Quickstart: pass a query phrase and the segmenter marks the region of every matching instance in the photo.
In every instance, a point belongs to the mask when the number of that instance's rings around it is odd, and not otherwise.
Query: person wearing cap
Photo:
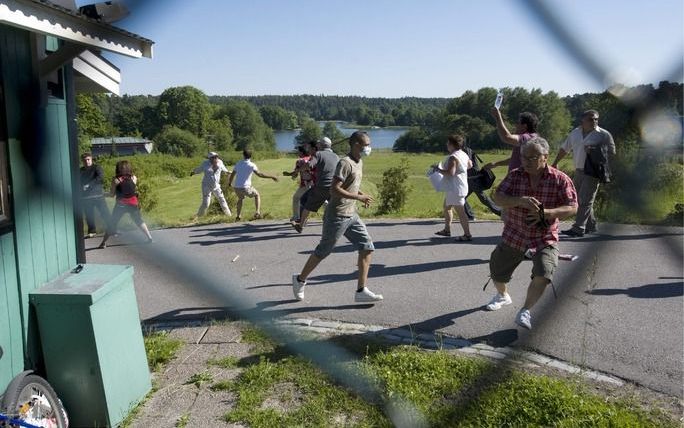
[[[211,203],[212,195],[215,196],[219,203],[223,212],[227,216],[231,216],[231,212],[221,188],[220,183],[221,174],[230,172],[225,166],[223,162],[219,157],[218,153],[214,152],[209,152],[205,161],[191,172],[191,176],[195,174],[203,173],[202,186],[202,201],[197,213],[197,217],[203,216]]]
[[[257,219],[261,218],[260,208],[261,202],[260,195],[255,187],[253,187],[251,181],[252,174],[262,178],[268,178],[278,182],[278,177],[269,174],[263,173],[259,171],[256,164],[251,160],[252,152],[248,149],[243,149],[243,156],[244,159],[236,163],[229,179],[229,186],[232,186],[238,197],[238,201],[236,207],[236,220],[240,220],[244,197],[255,198],[255,213],[252,219]]]
[[[366,282],[374,249],[374,245],[365,225],[359,216],[356,201],[360,201],[367,209],[374,200],[371,196],[361,192],[360,188],[362,179],[363,158],[371,153],[371,140],[367,133],[362,131],[356,131],[350,136],[349,141],[350,150],[347,156],[338,162],[333,173],[330,202],[326,208],[323,220],[322,236],[320,242],[308,259],[300,273],[292,275],[293,296],[299,301],[303,300],[308,277],[324,258],[330,254],[339,239],[344,235],[358,251],[358,267],[359,271],[356,290],[354,297],[355,302],[372,303],[382,301],[384,296],[372,292],[366,286]]]
[[[331,194],[331,186],[333,182],[333,177],[339,158],[332,150],[332,141],[327,137],[323,137],[318,142],[318,150],[304,166],[305,168],[316,169],[316,177],[315,184],[301,197],[302,210],[300,216],[299,222],[293,221],[292,225],[297,232],[301,233],[307,221],[310,212],[317,212],[324,203],[330,200]]]

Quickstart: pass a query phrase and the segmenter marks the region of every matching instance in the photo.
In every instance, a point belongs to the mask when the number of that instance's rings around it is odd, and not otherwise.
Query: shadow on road
[[[441,329],[449,327],[455,324],[458,319],[478,312],[485,311],[484,306],[480,306],[472,308],[458,311],[442,315],[415,323],[410,323],[403,326],[395,327],[387,330],[402,329],[414,332],[416,336],[422,333],[434,333]],[[508,346],[518,340],[518,331],[515,329],[505,329],[485,335],[471,338],[464,339],[472,343],[484,343],[494,347],[501,347]]]
[[[331,310],[369,309],[375,306],[373,303],[338,305],[336,306],[304,306],[292,308],[268,310],[266,309],[281,305],[297,303],[299,301],[295,299],[288,299],[286,300],[281,300],[265,301],[256,303],[256,308],[246,311],[247,319],[251,319],[254,317],[262,317],[265,315],[270,318],[278,318],[300,313],[304,313]]]
[[[650,284],[637,287],[632,287],[625,289],[597,289],[586,291],[587,294],[602,296],[610,296],[623,294],[633,298],[642,298],[646,299],[657,298],[667,298],[684,296],[684,282],[670,282],[672,283],[656,284]]]
[[[683,233],[649,233],[630,235],[614,235],[598,233],[590,236],[587,236],[574,238],[563,235],[561,235],[561,241],[570,242],[612,242],[632,240],[638,240],[653,239],[678,236],[681,237]]]
[[[473,241],[465,242],[460,242],[455,239],[457,238],[430,237],[411,239],[407,239],[387,241],[372,241],[376,250],[387,249],[392,249],[411,246],[418,247],[442,245],[450,244],[453,245],[479,245],[494,246],[500,242],[501,238],[498,234],[497,236],[481,236],[483,237],[474,236]],[[359,249],[350,244],[335,246],[334,253],[348,253],[357,251]],[[309,250],[301,251],[298,254],[309,255],[313,253],[313,249]]]
[[[246,223],[248,224],[241,225],[233,224],[229,226],[221,228],[216,227],[196,228],[189,231],[196,234],[188,235],[192,238],[211,237],[221,237],[247,233],[266,232],[280,230],[293,230],[289,224],[256,224]]]
[[[201,321],[203,322],[215,320],[221,320],[234,319],[233,313],[231,309],[227,307],[191,307],[189,308],[182,308],[176,309],[142,320],[143,326],[165,322],[196,322]]]
[[[486,335],[470,338],[469,340],[474,343],[484,343],[494,347],[503,347],[508,346],[512,344],[518,340],[518,330],[514,329],[503,329]]]
[[[263,235],[255,235],[245,231],[241,231],[241,236],[234,237],[229,239],[209,240],[201,240],[189,241],[188,244],[191,244],[205,246],[209,246],[223,244],[229,244],[250,242],[274,240],[276,239],[291,238],[307,236],[319,236],[314,234],[299,234],[293,231],[291,232],[280,232],[275,234]]]
[[[445,269],[483,264],[488,263],[488,260],[478,259],[464,259],[462,260],[441,261],[409,265],[393,266],[388,266],[380,264],[372,264],[369,270],[369,279],[391,276],[412,274],[424,272],[435,271],[441,269]],[[357,278],[357,271],[343,274],[329,274],[310,277],[307,282],[310,285],[317,285],[352,280]]]

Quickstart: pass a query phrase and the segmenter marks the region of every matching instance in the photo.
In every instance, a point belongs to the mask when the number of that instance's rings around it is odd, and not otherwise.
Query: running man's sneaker
[[[515,320],[516,324],[527,329],[531,329],[532,328],[531,323],[531,315],[529,311],[529,310],[522,308],[518,313]]]
[[[300,301],[304,299],[304,290],[306,285],[306,281],[302,282],[298,280],[298,274],[293,274],[292,279],[293,294],[295,298],[296,299]]]
[[[498,292],[486,307],[487,310],[493,311],[497,310],[506,305],[510,305],[512,303],[512,299],[508,293],[500,294]]]
[[[383,296],[379,294],[375,294],[367,288],[365,286],[362,291],[355,292],[355,302],[375,302],[383,300]]]

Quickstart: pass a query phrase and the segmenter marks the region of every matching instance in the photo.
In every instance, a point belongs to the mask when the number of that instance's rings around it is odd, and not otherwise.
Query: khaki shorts
[[[255,188],[250,186],[251,187],[243,188],[234,188],[234,190],[237,195],[239,199],[244,199],[245,197],[254,198],[260,195],[259,194],[258,192]]]
[[[318,258],[322,259],[328,256],[332,251],[335,245],[343,234],[359,252],[364,251],[374,251],[374,245],[365,225],[357,214],[347,217],[336,216],[333,208],[329,205],[323,218],[323,226],[320,244],[315,248],[314,253]]]
[[[525,258],[524,253],[503,243],[499,243],[490,256],[490,275],[493,280],[497,282],[506,283],[510,282],[513,273],[518,266]],[[554,245],[551,245],[538,250],[532,258],[533,265],[531,278],[540,276],[552,281],[554,272],[557,265],[559,252],[558,247]]]

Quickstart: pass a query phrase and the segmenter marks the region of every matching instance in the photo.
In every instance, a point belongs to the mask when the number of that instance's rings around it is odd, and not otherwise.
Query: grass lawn
[[[413,346],[395,346],[353,336],[329,339],[357,354],[361,360],[356,363],[358,370],[367,373],[379,387],[385,399],[399,397],[412,402],[425,418],[428,426],[440,427],[561,426],[565,427],[612,426],[674,427],[678,425],[662,410],[646,410],[633,398],[596,394],[587,382],[579,377],[563,377],[529,372],[504,364],[497,364],[481,358],[460,356],[446,351],[429,351]],[[284,348],[261,335],[249,333],[242,341],[254,343],[255,354],[247,358],[229,363],[243,370],[234,381],[220,381],[208,386],[211,390],[231,390],[237,397],[236,406],[224,416],[225,421],[256,427],[307,427],[330,426],[386,427],[393,426],[379,403],[370,403],[338,386],[310,362],[292,355]]]
[[[375,150],[372,155],[364,159],[364,173],[362,191],[374,196],[377,200],[371,208],[359,208],[362,218],[386,217],[397,218],[442,218],[443,194],[433,190],[425,174],[428,166],[444,159],[443,154],[408,154],[394,153],[388,150]],[[675,204],[684,204],[684,189],[680,183],[683,169],[681,163],[672,161],[663,168],[656,166],[654,179],[638,183],[644,187],[643,192],[635,192],[632,186],[615,182],[601,186],[594,208],[601,222],[659,224],[668,217],[676,224],[681,225],[681,214],[674,210]],[[201,201],[201,175],[189,176],[190,170],[200,163],[202,159],[175,158],[158,154],[132,157],[134,168],[139,171],[140,180],[148,186],[157,202],[153,208],[144,212],[148,224],[157,227],[171,227],[191,224]],[[280,177],[279,183],[253,176],[252,181],[262,196],[262,214],[266,219],[285,220],[291,217],[291,198],[297,187],[297,182],[281,175],[283,171],[292,171],[296,158],[280,154],[268,159],[260,159],[267,154],[257,154],[256,162],[260,170]],[[399,164],[403,159],[408,159],[409,171],[408,183],[411,188],[403,211],[381,216],[377,215],[380,194],[378,188],[382,181],[384,171]],[[234,217],[236,198],[232,190],[226,194],[233,217],[223,216],[214,200],[207,215],[199,219],[200,223],[230,222]],[[487,210],[474,195],[468,199],[478,219],[494,219],[498,218]],[[479,153],[484,162],[500,160],[510,156],[508,150]],[[246,199],[242,214],[243,219],[249,219],[255,213],[254,200]],[[111,177],[116,158],[103,160],[106,176]],[[560,164],[560,168],[567,172],[572,170],[571,159],[568,155]],[[500,167],[494,170],[497,177],[495,187],[507,173],[506,167]],[[643,197],[636,201],[619,202],[620,197],[629,199],[638,194]],[[230,160],[234,161],[239,154],[229,153]]]
[[[442,208],[443,194],[434,191],[425,175],[426,171],[431,164],[441,161],[445,156],[433,154],[415,154],[407,155],[378,150],[364,160],[364,173],[362,191],[379,198],[378,186],[382,181],[382,175],[385,170],[400,163],[403,158],[409,158],[410,174],[408,180],[411,190],[403,211],[382,217],[407,218],[434,218],[442,216]],[[201,201],[201,175],[183,178],[155,177],[151,179],[153,189],[158,198],[158,203],[152,210],[146,213],[147,218],[153,226],[177,226],[187,224],[192,220]],[[289,219],[291,215],[291,198],[297,187],[297,182],[281,175],[282,171],[293,170],[295,158],[256,160],[259,170],[280,176],[279,183],[253,176],[252,183],[259,191],[262,197],[262,214],[265,218],[276,219]],[[498,218],[482,206],[475,196],[468,198],[478,219],[493,219]],[[230,220],[210,209],[210,214],[199,220],[203,223],[207,223]],[[243,209],[242,218],[249,219],[254,213],[254,201],[246,198]],[[359,208],[362,218],[378,217],[376,213],[378,201],[369,209]],[[507,156],[506,152],[481,154],[485,162],[502,159]],[[506,169],[502,167],[495,170],[498,182],[505,175]],[[228,195],[230,208],[234,211],[235,205],[234,195]]]

